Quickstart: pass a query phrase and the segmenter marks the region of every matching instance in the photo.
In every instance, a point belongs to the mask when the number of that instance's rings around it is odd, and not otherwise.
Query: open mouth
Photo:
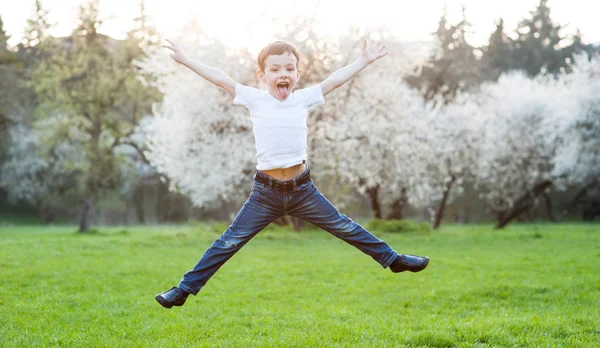
[[[287,82],[281,82],[277,84],[277,88],[279,92],[283,99],[286,99],[289,94],[289,83]]]

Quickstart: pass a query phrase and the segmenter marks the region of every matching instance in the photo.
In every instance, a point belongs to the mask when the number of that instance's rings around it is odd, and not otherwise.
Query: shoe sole
[[[423,264],[417,268],[409,269],[411,268],[406,268],[395,273],[401,273],[407,271],[413,272],[414,273],[419,272],[425,269],[428,265],[430,259],[427,257],[425,257],[425,260]]]
[[[430,259],[427,256],[426,259],[424,263],[420,267],[415,270],[409,270],[412,272],[419,272],[425,269],[428,265]]]

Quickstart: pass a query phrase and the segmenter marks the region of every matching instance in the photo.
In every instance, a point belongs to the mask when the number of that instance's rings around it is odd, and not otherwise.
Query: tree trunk
[[[284,226],[288,225],[288,222],[286,216],[283,216],[273,221],[274,224],[280,226]]]
[[[137,185],[135,189],[134,188],[133,201],[137,219],[138,224],[145,224],[144,198],[145,194],[145,186],[143,185]]]
[[[87,195],[84,202],[79,228],[79,232],[82,233],[88,231],[95,218],[96,212],[96,203],[97,193],[103,179],[100,174],[103,168],[100,147],[100,137],[102,129],[102,116],[100,112],[97,112],[86,118],[93,122],[87,133],[90,135],[89,143],[90,153],[90,161],[89,176],[86,188],[87,188]]]
[[[292,225],[295,232],[300,232],[303,226],[305,221],[299,218],[286,215],[275,220],[274,223],[279,226],[287,226]]]
[[[516,201],[512,208],[507,212],[501,214],[495,227],[495,229],[502,229],[518,216],[532,208],[537,197],[544,193],[544,191],[552,185],[552,181],[544,181],[534,186],[534,188],[525,194]]]
[[[157,188],[157,195],[156,193],[157,198],[156,202],[155,219],[157,223],[161,223],[167,220],[167,213],[166,213],[168,206],[170,203],[168,199],[169,191],[169,187],[170,183],[168,179],[165,179],[165,182],[159,181]]]
[[[436,211],[435,219],[433,227],[434,229],[438,229],[441,224],[443,217],[446,205],[451,189],[457,178],[454,174],[453,175],[452,173],[450,183],[449,181],[445,190],[444,190],[442,199],[440,202]]]
[[[300,232],[302,229],[305,223],[305,220],[296,217],[292,217],[292,222],[294,229],[295,232]]]
[[[368,197],[369,196],[373,212],[374,217],[377,219],[382,219],[381,208],[379,201],[378,193],[379,189],[379,185],[375,185],[377,186],[369,188],[367,190]]]
[[[404,219],[404,208],[406,207],[408,199],[406,194],[407,190],[406,188],[402,188],[401,193],[401,197],[393,202],[392,202],[391,206],[391,210],[390,212],[386,217],[387,220],[390,220],[395,219],[400,220]]]
[[[544,191],[543,196],[545,200],[545,205],[548,217],[551,222],[556,222],[553,211],[553,207],[551,199],[547,192],[545,192]]]
[[[92,223],[96,213],[96,193],[90,192],[85,199],[81,217],[79,228],[79,232],[82,233],[88,231]]]

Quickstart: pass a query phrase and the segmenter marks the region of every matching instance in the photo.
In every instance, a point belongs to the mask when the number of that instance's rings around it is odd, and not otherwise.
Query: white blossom
[[[154,106],[153,111],[154,118],[144,127],[147,137],[148,152],[146,157],[159,171],[170,179],[172,187],[178,189],[189,196],[196,205],[203,206],[213,204],[222,199],[238,199],[247,193],[239,188],[248,185],[251,179],[250,175],[255,165],[255,153],[249,114],[244,107],[234,106],[230,95],[171,60],[166,52],[156,52],[141,64],[144,73],[151,73],[157,76],[157,86],[164,95],[162,102]],[[240,63],[240,52],[227,54],[227,49],[222,44],[206,37],[194,37],[190,40],[178,40],[190,56],[212,66],[219,67],[240,83],[250,84],[252,74],[250,68]]]
[[[429,53],[421,44],[412,44],[390,41],[386,45],[389,55],[379,60],[367,68],[351,81],[328,96],[323,111],[326,116],[316,125],[317,131],[314,136],[324,139],[322,145],[314,149],[313,158],[324,168],[338,176],[344,183],[352,185],[364,193],[369,188],[380,187],[379,193],[383,204],[388,204],[401,197],[403,188],[408,189],[415,203],[420,202],[429,190],[425,181],[416,179],[424,174],[425,168],[422,158],[427,155],[422,149],[429,147],[424,136],[427,128],[427,107],[418,91],[410,88],[403,82],[403,78],[413,67],[421,64],[427,57]],[[347,46],[343,52],[347,56],[355,56],[358,52],[354,46]]]
[[[557,189],[564,189],[568,183],[581,183],[582,178],[592,173],[598,173],[598,99],[600,95],[597,81],[599,64],[597,57],[589,62],[579,57],[573,67],[573,73],[560,75],[556,77],[546,75],[530,78],[519,72],[512,72],[501,76],[497,82],[484,85],[474,97],[479,105],[478,115],[482,118],[487,118],[483,132],[482,156],[477,167],[478,182],[484,190],[483,195],[493,210],[502,211],[512,206],[514,201],[533,188],[536,184],[546,180],[552,182]],[[589,132],[595,132],[596,136],[586,137],[584,123],[590,126]]]
[[[84,155],[78,147],[66,142],[61,138],[53,137],[50,133],[60,125],[64,125],[68,119],[62,115],[58,115],[44,123],[38,123],[33,126],[37,128],[31,128],[20,122],[9,129],[10,144],[7,161],[0,167],[0,185],[7,191],[10,201],[22,201],[38,207],[52,200],[57,200],[61,194],[69,190],[79,190],[78,183],[73,179],[81,173],[80,165]],[[64,131],[71,132],[73,128],[67,127]]]

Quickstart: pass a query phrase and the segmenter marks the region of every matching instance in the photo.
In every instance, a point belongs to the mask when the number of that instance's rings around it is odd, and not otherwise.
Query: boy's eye
[[[295,69],[291,68],[286,69],[291,72],[291,71],[295,71],[293,70]]]

